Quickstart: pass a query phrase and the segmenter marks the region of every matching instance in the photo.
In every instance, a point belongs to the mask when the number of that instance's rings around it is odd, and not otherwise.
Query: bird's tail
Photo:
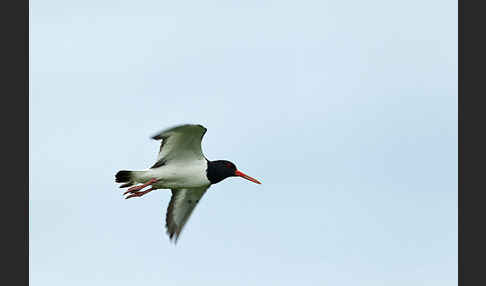
[[[120,183],[125,183],[119,187],[122,188],[123,188],[131,186],[135,184],[134,175],[134,171],[123,170],[116,172],[115,178],[116,178],[115,182]]]

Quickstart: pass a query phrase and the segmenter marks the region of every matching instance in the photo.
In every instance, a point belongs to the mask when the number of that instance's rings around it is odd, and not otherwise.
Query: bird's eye
[[[226,163],[226,165],[228,168],[232,168],[232,165],[230,163]]]

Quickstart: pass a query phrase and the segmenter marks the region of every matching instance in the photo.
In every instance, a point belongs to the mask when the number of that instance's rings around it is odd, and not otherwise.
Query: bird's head
[[[244,178],[258,184],[262,184],[259,181],[245,174],[237,169],[234,163],[224,160],[218,160],[216,161],[209,161],[208,163],[207,176],[209,180],[212,184],[218,183],[226,178],[236,176]]]

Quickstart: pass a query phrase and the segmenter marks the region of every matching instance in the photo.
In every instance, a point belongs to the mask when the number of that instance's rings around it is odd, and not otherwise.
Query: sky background
[[[457,285],[457,1],[255,1],[182,1],[30,0],[30,285],[374,285]],[[198,205],[176,245],[170,243],[165,231],[165,214],[171,192],[162,189],[141,198],[125,200],[113,177],[119,169],[145,169],[154,163],[160,142],[148,139],[154,133],[180,123],[198,123],[208,128],[201,147],[208,159],[231,159],[241,170],[263,182],[262,186],[237,178],[230,178],[212,187]]]

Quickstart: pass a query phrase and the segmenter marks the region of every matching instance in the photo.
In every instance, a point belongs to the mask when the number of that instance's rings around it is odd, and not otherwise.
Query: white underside
[[[144,183],[154,178],[159,180],[151,186],[155,189],[170,189],[193,188],[197,188],[209,186],[210,182],[206,177],[207,161],[203,158],[201,159],[181,162],[173,161],[169,162],[169,164],[153,169],[149,169],[141,171],[135,171],[135,175],[134,178],[137,183]]]

